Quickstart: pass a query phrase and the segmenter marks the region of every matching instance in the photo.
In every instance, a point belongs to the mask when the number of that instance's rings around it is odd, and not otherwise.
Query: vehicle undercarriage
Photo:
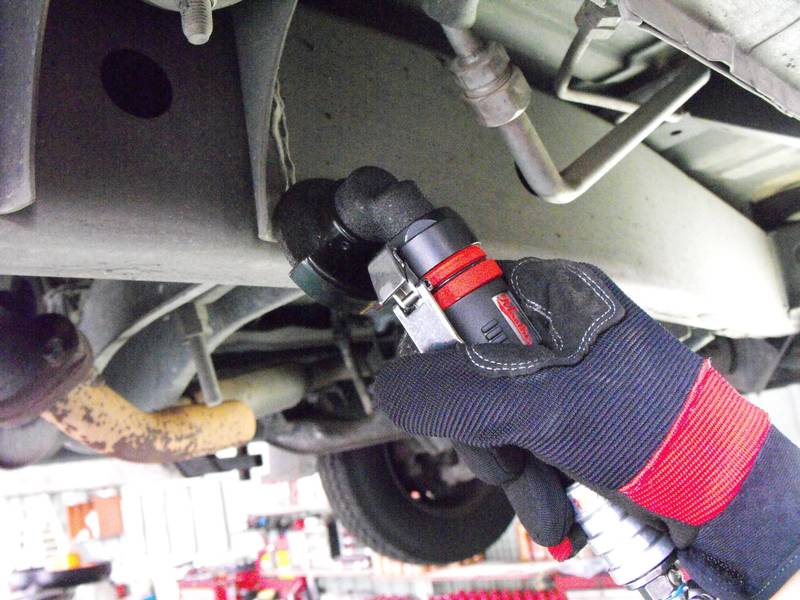
[[[587,261],[603,268],[631,297],[693,349],[706,355],[743,392],[798,382],[800,279],[800,229],[792,219],[800,210],[800,124],[800,76],[786,48],[796,47],[800,6],[787,0],[775,2],[773,18],[757,22],[738,1],[709,0],[702,16],[685,0],[603,2],[495,0],[475,2],[242,0],[217,4],[212,35],[200,46],[186,42],[177,13],[137,0],[0,0],[0,290],[0,312],[22,320],[54,312],[74,324],[84,342],[93,377],[119,396],[119,411],[108,409],[101,419],[142,422],[110,440],[106,431],[87,431],[27,402],[0,430],[0,463],[5,468],[99,452],[134,460],[174,462],[188,475],[258,464],[243,448],[236,459],[213,459],[214,446],[244,445],[231,431],[199,449],[177,443],[153,454],[154,441],[120,444],[149,430],[180,438],[168,413],[187,403],[200,407],[209,423],[220,419],[213,399],[245,399],[255,415],[255,437],[290,451],[318,456],[327,490],[355,508],[349,522],[385,553],[410,560],[446,561],[478,552],[502,531],[512,514],[496,493],[465,474],[449,445],[405,436],[373,410],[368,387],[374,373],[397,353],[402,331],[386,310],[353,315],[330,310],[309,298],[293,282],[274,216],[276,203],[291,184],[314,178],[341,179],[363,164],[377,165],[418,184],[434,204],[453,207],[466,219],[490,254],[501,259],[535,256]],[[568,184],[573,162],[602,138],[608,140],[602,173],[563,204],[545,202],[518,154],[512,155],[499,131],[478,124],[450,70],[454,52],[441,27],[423,8],[450,28],[502,44],[532,88],[525,112]],[[432,529],[493,504],[497,517],[469,546],[447,546],[439,556],[425,556],[412,542],[394,539],[396,523],[372,522],[359,491],[371,484],[408,519],[429,517]],[[612,166],[609,132],[634,127],[636,108],[679,87],[682,69],[693,69],[681,109],[655,124]],[[80,352],[54,329],[42,338],[66,345],[70,360]],[[47,369],[76,368],[58,353]]]

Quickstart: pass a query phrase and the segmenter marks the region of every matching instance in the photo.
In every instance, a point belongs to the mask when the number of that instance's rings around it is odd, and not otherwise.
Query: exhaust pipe
[[[12,311],[0,304],[0,426],[16,427],[30,423],[41,416],[65,434],[99,453],[134,462],[173,462],[211,454],[224,448],[242,446],[256,434],[256,417],[248,405],[235,399],[216,406],[192,405],[172,407],[152,413],[142,411],[108,386],[92,382],[92,354],[88,343],[67,318],[53,313],[34,317],[22,311]]]
[[[106,385],[83,383],[74,388],[66,397],[58,400],[42,416],[65,434],[101,454],[139,463],[170,463],[215,453],[225,448],[242,446],[252,439],[256,430],[256,421],[252,410],[243,402],[231,400],[212,407],[196,404],[172,407],[151,413],[142,411]]]

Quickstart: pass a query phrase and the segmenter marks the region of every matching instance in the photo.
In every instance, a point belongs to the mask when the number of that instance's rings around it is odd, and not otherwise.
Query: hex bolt
[[[206,43],[209,39],[213,31],[213,18],[212,13],[215,1],[211,0],[179,0],[178,6],[181,17],[182,29],[187,40],[194,45],[201,45]]]
[[[55,336],[49,339],[45,342],[42,355],[46,362],[52,366],[59,366],[63,361],[66,355],[66,350],[64,341],[61,337]]]

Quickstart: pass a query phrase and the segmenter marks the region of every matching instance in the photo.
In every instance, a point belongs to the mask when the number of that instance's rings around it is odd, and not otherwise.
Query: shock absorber
[[[383,170],[366,167],[358,170],[339,183],[319,179],[317,185],[300,184],[287,192],[276,209],[276,218],[290,259],[295,265],[290,276],[311,296],[328,305],[353,306],[352,298],[346,302],[337,301],[356,288],[363,300],[367,295],[359,268],[365,265],[378,302],[391,308],[420,352],[427,352],[459,343],[513,343],[531,345],[540,340],[505,281],[499,264],[487,256],[473,232],[456,212],[448,208],[435,209],[412,182],[399,182]],[[607,562],[610,575],[619,585],[638,590],[649,600],[704,598],[699,591],[691,590],[674,566],[674,548],[668,536],[653,529],[577,482],[567,492],[594,551]],[[287,231],[305,232],[305,240],[287,239]]]

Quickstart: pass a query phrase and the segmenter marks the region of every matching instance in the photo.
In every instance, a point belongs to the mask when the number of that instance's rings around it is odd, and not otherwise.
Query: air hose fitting
[[[567,488],[567,494],[574,508],[576,521],[580,524],[587,536],[589,547],[606,562],[609,574],[616,584],[631,590],[638,590],[645,600],[698,600],[709,597],[683,580],[682,574],[674,565],[675,549],[668,535],[649,526],[580,483],[576,483]]]

